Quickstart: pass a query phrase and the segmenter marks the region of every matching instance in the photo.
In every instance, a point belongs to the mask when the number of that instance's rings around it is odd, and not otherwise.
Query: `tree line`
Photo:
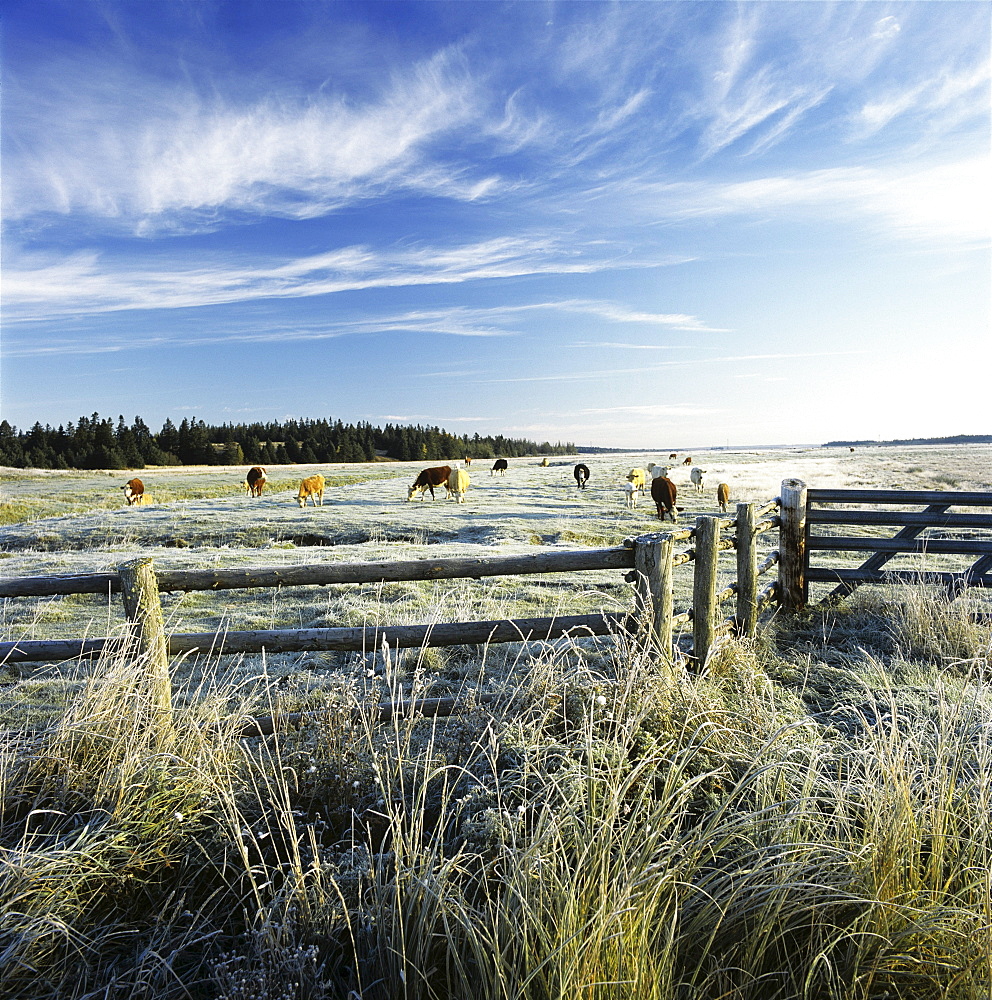
[[[169,418],[155,434],[138,415],[129,426],[121,414],[117,421],[94,414],[55,428],[35,423],[28,431],[20,431],[6,420],[0,421],[0,466],[54,469],[139,469],[148,466],[211,464],[237,465],[250,464],[266,465],[369,462],[381,457],[405,461],[450,459],[467,455],[478,459],[576,453],[573,443],[543,443],[501,436],[455,435],[438,427],[391,425],[380,428],[367,423],[346,424],[339,420],[313,419],[258,423],[209,425],[202,420],[183,419],[177,427]]]
[[[895,446],[918,445],[969,444],[983,444],[992,443],[992,435],[968,435],[962,434],[953,436],[883,440],[854,440],[832,441],[825,443],[822,447],[851,446]]]

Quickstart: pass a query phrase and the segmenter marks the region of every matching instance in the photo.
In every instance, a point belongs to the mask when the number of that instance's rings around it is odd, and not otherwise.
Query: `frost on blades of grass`
[[[988,871],[992,865],[992,724],[987,635],[968,638],[969,669],[918,661],[913,686],[903,685],[911,634],[926,626],[884,600],[862,598],[809,614],[752,644],[724,643],[699,674],[659,663],[624,642],[540,644],[383,657],[368,679],[358,674],[311,704],[309,721],[267,739],[243,739],[238,720],[261,709],[271,714],[305,699],[273,673],[244,679],[217,661],[177,685],[175,720],[166,742],[149,732],[140,712],[141,667],[106,658],[51,727],[0,743],[0,836],[5,853],[2,989],[10,997],[116,996],[306,998],[636,998],[949,997],[986,1000],[990,975]],[[401,690],[419,693],[444,672],[471,707],[474,686],[492,680],[497,700],[448,718],[399,717],[378,723],[370,705]]]
[[[987,1000],[992,973],[992,696],[989,689],[990,626],[972,620],[984,596],[966,592],[950,605],[936,588],[864,588],[842,602],[768,625],[754,643],[721,642],[700,672],[659,662],[621,637],[419,650],[176,658],[172,727],[149,726],[143,664],[120,659],[1,667],[0,812],[0,996],[36,1000],[131,998],[498,1000],[676,1000],[922,997]],[[122,476],[5,474],[1,498],[31,518],[0,528],[4,576],[94,572],[147,553],[162,567],[268,566],[534,551],[534,546],[603,546],[660,526],[648,506],[625,510],[618,490],[627,469],[667,458],[659,455],[593,456],[590,488],[579,495],[568,462],[515,461],[504,480],[476,471],[466,505],[405,502],[415,465],[374,469],[383,479],[339,483],[320,508],[297,508],[295,477],[324,469],[269,470],[278,489],[254,502],[238,492],[232,469],[142,471],[160,507],[100,507]],[[630,608],[633,593],[620,572],[162,596],[169,629],[189,631],[514,617]],[[992,489],[989,448],[699,452],[708,489],[696,496],[676,469],[686,524],[715,509],[715,484],[730,482],[733,500],[768,500],[790,476],[814,485],[931,488],[945,475],[965,489]],[[3,638],[111,635],[123,625],[118,597],[4,600]],[[444,695],[459,697],[467,710],[450,717],[397,716],[380,723],[373,707],[383,700]],[[267,739],[243,737],[246,716],[305,716]]]

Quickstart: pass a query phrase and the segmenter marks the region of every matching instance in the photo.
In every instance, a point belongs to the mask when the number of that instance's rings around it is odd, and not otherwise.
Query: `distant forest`
[[[983,444],[992,443],[992,435],[956,435],[956,436],[925,438],[882,440],[842,440],[827,442],[821,447],[848,446],[879,446],[912,445],[968,444]]]
[[[183,419],[178,427],[168,418],[159,432],[154,434],[139,416],[128,426],[121,415],[116,422],[96,414],[56,428],[35,423],[29,431],[19,431],[5,420],[0,421],[0,466],[54,469],[139,469],[147,466],[206,464],[263,465],[368,462],[384,457],[402,461],[454,459],[466,455],[481,459],[530,455],[575,454],[574,443],[549,444],[499,436],[455,435],[436,427],[386,425],[383,429],[367,423],[350,424],[326,419],[210,426],[201,420]]]

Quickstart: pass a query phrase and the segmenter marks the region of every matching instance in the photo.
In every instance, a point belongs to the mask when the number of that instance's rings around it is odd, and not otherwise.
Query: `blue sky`
[[[985,2],[564,2],[117,2],[2,0],[2,414],[14,424],[61,423],[89,414],[222,423],[301,417],[436,424],[452,431],[650,449],[992,432],[990,297],[990,5]]]

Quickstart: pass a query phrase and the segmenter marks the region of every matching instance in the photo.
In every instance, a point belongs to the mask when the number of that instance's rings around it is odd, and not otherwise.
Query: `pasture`
[[[141,668],[123,658],[0,667],[1,788],[0,985],[6,997],[402,998],[739,998],[987,998],[992,980],[992,693],[988,688],[991,629],[971,616],[984,594],[947,602],[924,587],[862,588],[840,605],[766,623],[756,642],[727,641],[701,670],[663,664],[622,637],[400,651],[185,657],[173,663],[175,722],[163,733],[141,708]],[[667,461],[664,453],[512,460],[506,477],[473,462],[466,503],[405,499],[421,463],[271,468],[263,497],[247,498],[232,467],[140,470],[154,506],[124,507],[119,486],[132,474],[2,470],[0,572],[5,577],[105,571],[144,554],[160,569],[287,566],[610,546],[661,527],[649,498],[629,510],[620,491],[629,469]],[[634,589],[616,570],[577,574],[161,595],[170,631],[438,622],[631,609]],[[689,467],[673,466],[683,525],[717,511],[716,485],[729,483],[732,502],[771,500],[786,477],[817,487],[992,490],[992,448],[950,447],[717,451],[692,456],[707,472],[701,493],[689,485]],[[4,600],[1,639],[111,635],[123,627],[119,595]],[[469,710],[449,718],[376,718],[378,703],[456,694]],[[267,740],[239,738],[238,719],[303,711],[309,721]],[[316,472],[328,479],[323,506],[299,509],[298,481]],[[586,490],[575,489],[574,460],[592,470]]]

